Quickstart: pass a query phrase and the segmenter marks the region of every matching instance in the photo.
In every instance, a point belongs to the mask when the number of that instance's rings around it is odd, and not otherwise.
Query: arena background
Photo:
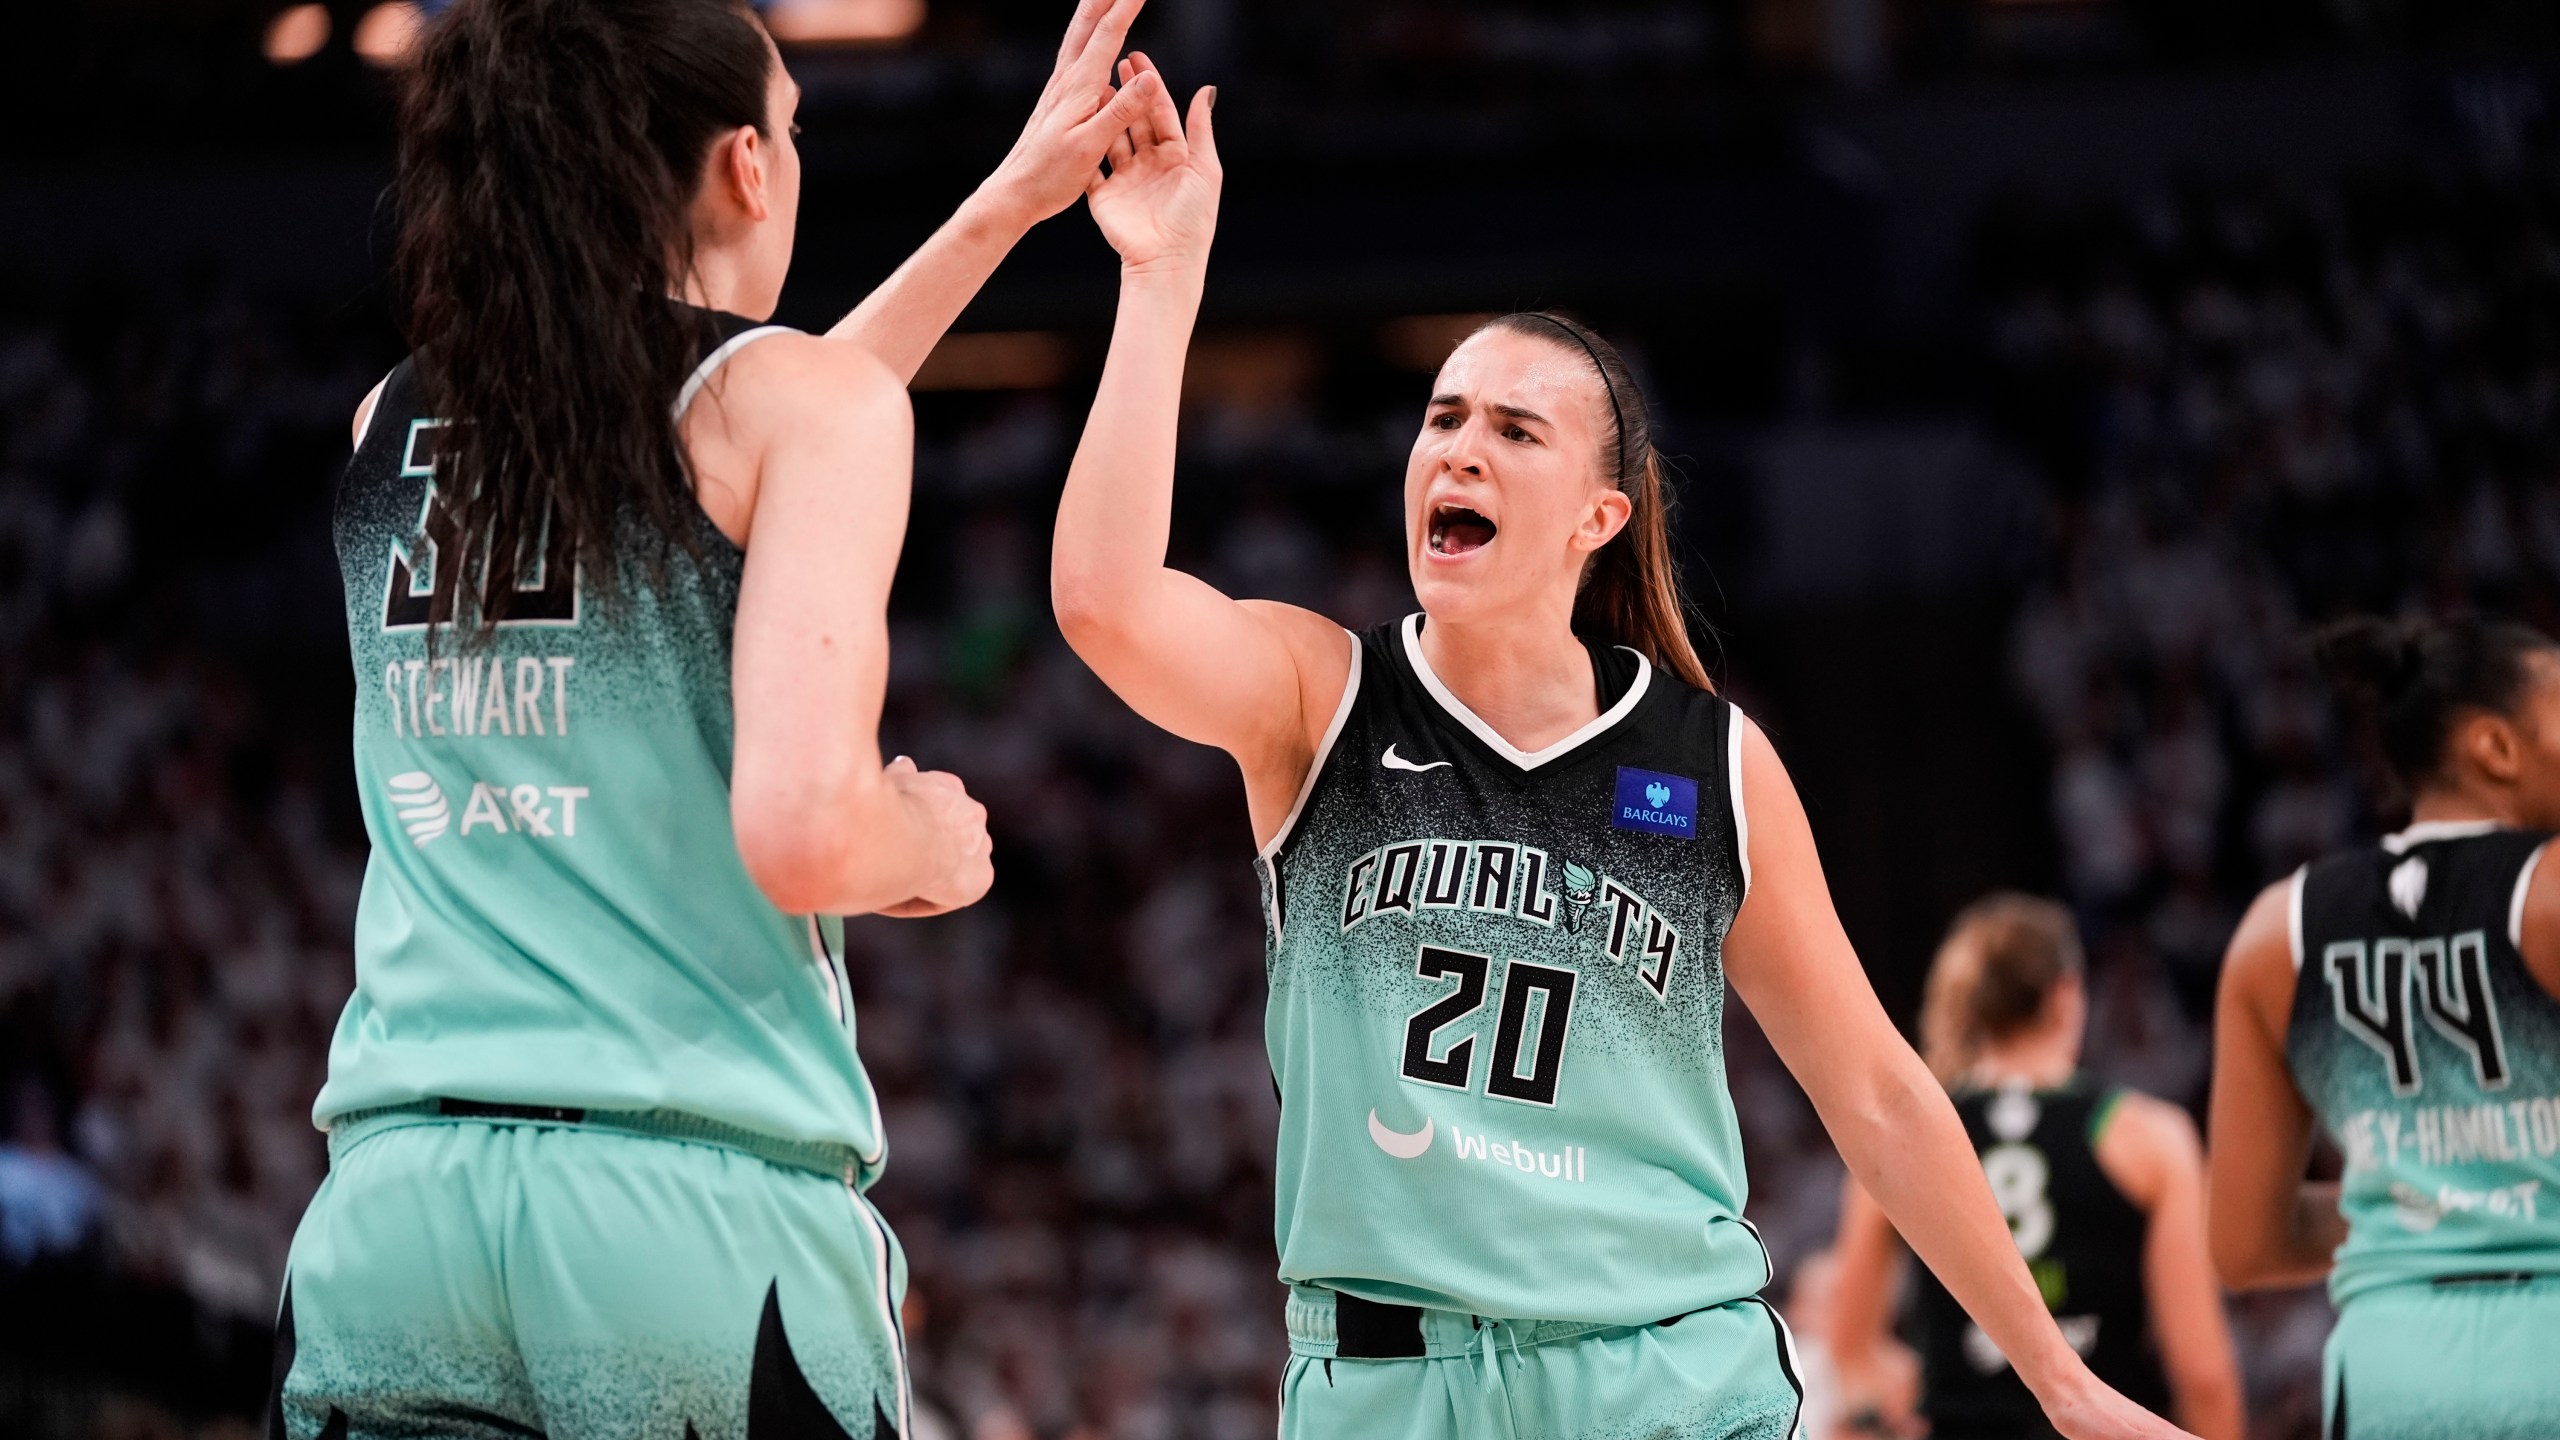
[[[1679,536],[1731,690],[1771,733],[1803,786],[1846,920],[1886,1001],[1907,1023],[1938,927],[1995,884],[2067,896],[2090,937],[2098,1071],[2193,1104],[2203,1095],[2213,975],[2237,908],[2264,880],[2380,819],[2298,636],[2340,609],[2482,606],[2560,622],[2559,10],[2503,0],[1154,0],[1136,35],[1183,89],[1216,81],[1230,192],[1189,388],[1176,549],[1222,585],[1367,623],[1404,607],[1395,483],[1431,369],[1473,313],[1568,306],[1629,347],[1682,470]],[[353,405],[401,351],[384,286],[390,71],[409,12],[337,0],[18,0],[0,22],[0,1140],[0,1434],[43,1436],[255,1435],[281,1256],[325,1159],[307,1112],[344,991],[362,839],[348,776],[348,669],[325,516]],[[1281,1347],[1268,1220],[1272,1123],[1248,838],[1229,765],[1139,724],[1061,646],[1045,609],[1046,529],[1108,325],[1115,267],[1079,208],[1025,243],[918,380],[917,503],[895,601],[890,743],[964,776],[992,809],[1000,877],[988,903],[948,920],[852,926],[862,1049],[884,1094],[895,1158],[877,1193],[913,1255],[919,1386],[956,1435],[1139,1440],[1267,1435]],[[1038,88],[1067,0],[790,0],[773,15],[804,85],[808,199],[782,320],[822,327],[886,272],[1000,156]],[[1840,1170],[1801,1096],[1737,1010],[1730,1038],[1761,1223],[1785,1272],[1828,1238]],[[2258,1435],[2311,1434],[2325,1301],[2311,1293],[2235,1301]]]

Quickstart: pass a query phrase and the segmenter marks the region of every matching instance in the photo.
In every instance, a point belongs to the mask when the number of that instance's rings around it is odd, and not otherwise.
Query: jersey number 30
[[[1501,1098],[1550,1108],[1555,1103],[1578,975],[1571,970],[1514,960],[1506,966],[1486,1093]],[[1472,1090],[1477,1036],[1471,1033],[1435,1054],[1437,1033],[1479,1012],[1484,1004],[1492,962],[1489,957],[1430,946],[1421,947],[1416,972],[1426,979],[1454,977],[1457,983],[1448,994],[1414,1014],[1406,1024],[1400,1073],[1406,1078],[1438,1088]],[[1523,1074],[1523,1050],[1534,1011],[1536,1043]]]

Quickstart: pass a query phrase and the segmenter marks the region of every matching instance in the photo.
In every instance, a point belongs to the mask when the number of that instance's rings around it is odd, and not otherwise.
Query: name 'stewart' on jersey
[[[566,737],[571,729],[570,683],[576,658],[563,655],[541,656],[447,656],[389,661],[382,676],[395,735],[406,739],[503,735],[513,737]]]
[[[441,785],[425,771],[410,771],[390,776],[387,781],[394,812],[415,847],[423,848],[451,831],[468,838],[476,832],[492,835],[514,835],[543,840],[576,838],[580,803],[591,795],[590,787],[474,781],[459,811],[459,820]]]
[[[1593,925],[1607,959],[1616,962],[1640,954],[1639,976],[1658,1000],[1666,996],[1681,937],[1676,928],[1638,893],[1571,860],[1561,860],[1536,847],[1503,840],[1460,840],[1433,837],[1394,842],[1359,856],[1347,865],[1339,921],[1344,934],[1387,915],[1447,910],[1507,916],[1546,928],[1561,925],[1571,934]]]

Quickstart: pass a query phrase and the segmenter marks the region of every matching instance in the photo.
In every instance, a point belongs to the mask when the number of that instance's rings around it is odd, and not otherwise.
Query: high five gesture
[[[1212,127],[1215,87],[1202,88],[1191,101],[1187,128],[1157,70],[1143,53],[1134,53],[1119,65],[1123,96],[1144,95],[1147,103],[1108,149],[1108,173],[1089,176],[1085,192],[1095,221],[1129,270],[1204,262],[1214,235],[1222,175]]]
[[[909,380],[1012,248],[1032,227],[1066,209],[1097,177],[1105,154],[1159,105],[1168,103],[1160,77],[1150,69],[1115,88],[1112,67],[1145,0],[1081,0],[1062,40],[1055,65],[1026,125],[1005,158],[946,224],[830,332],[829,338],[852,342],[879,357],[901,381]]]

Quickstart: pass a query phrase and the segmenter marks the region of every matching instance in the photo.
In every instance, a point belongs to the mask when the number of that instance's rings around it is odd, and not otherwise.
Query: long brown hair
[[[1952,1087],[1971,1069],[1985,1045],[2026,1030],[2037,1020],[2055,987],[2083,971],[2084,959],[2076,925],[2068,909],[2054,901],[2012,892],[1998,892],[1976,901],[1957,915],[1938,950],[1927,981],[1920,1021],[1923,1056],[1940,1082]]]
[[[1587,638],[1630,647],[1689,684],[1711,692],[1715,687],[1692,639],[1690,610],[1669,540],[1671,493],[1650,432],[1649,407],[1622,355],[1609,341],[1575,320],[1553,312],[1537,311],[1502,315],[1480,327],[1537,338],[1587,357],[1601,383],[1611,416],[1609,433],[1602,438],[1601,470],[1630,501],[1631,515],[1621,532],[1591,559],[1574,605],[1573,628]]]
[[[692,268],[689,211],[713,137],[745,125],[764,129],[773,50],[745,0],[462,0],[430,24],[403,99],[396,190],[402,223],[394,265],[425,405],[446,419],[435,476],[460,554],[452,595],[439,595],[430,617],[482,639],[515,593],[520,561],[543,546],[546,530],[561,530],[608,605],[623,582],[611,542],[627,516],[662,543],[647,563],[655,576],[674,546],[700,558],[700,526],[670,403],[706,340],[707,322],[670,300]]]

